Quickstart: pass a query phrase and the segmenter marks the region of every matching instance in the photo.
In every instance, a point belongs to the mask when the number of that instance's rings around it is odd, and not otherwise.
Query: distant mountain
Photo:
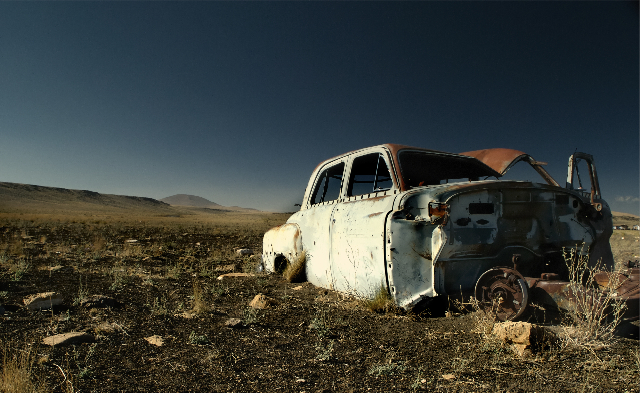
[[[168,204],[172,206],[192,207],[201,208],[221,210],[234,211],[257,211],[257,209],[234,206],[229,207],[221,205],[198,196],[183,194],[179,194],[160,199],[160,201]]]
[[[0,211],[9,211],[27,208],[33,211],[68,210],[79,211],[119,209],[171,210],[170,205],[151,198],[106,194],[85,190],[76,190],[61,188],[15,183],[0,182]]]
[[[218,204],[201,197],[192,195],[182,194],[178,194],[160,199],[160,201],[168,204],[174,206],[187,206],[191,207],[214,208],[221,208],[222,206]]]

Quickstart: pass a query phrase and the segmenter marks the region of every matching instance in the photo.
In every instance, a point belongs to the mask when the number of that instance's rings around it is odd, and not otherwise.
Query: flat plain
[[[65,191],[35,190],[39,198],[27,197],[23,188],[21,198],[7,191],[0,209],[0,301],[5,311],[0,317],[0,343],[4,351],[1,391],[83,392],[166,391],[239,392],[561,392],[638,392],[640,367],[636,324],[605,343],[574,345],[560,341],[521,358],[511,345],[490,335],[490,324],[480,312],[462,312],[453,305],[448,307],[447,316],[405,313],[390,307],[375,308],[366,300],[350,297],[303,282],[294,284],[277,275],[253,274],[261,253],[262,237],[267,228],[284,223],[289,215],[200,208],[177,208],[151,200],[79,192],[65,197]],[[611,241],[617,260],[638,258],[638,231],[615,231]],[[51,291],[61,294],[62,304],[43,310],[28,310],[23,300],[31,295]],[[85,332],[86,342],[68,345],[46,346],[43,339],[68,332]],[[563,329],[567,321],[536,315],[530,321]],[[265,296],[264,308],[250,307],[250,303],[259,293]],[[218,279],[221,275],[234,272],[254,275]],[[252,249],[254,255],[240,255],[237,249]],[[102,304],[95,296],[104,295]]]

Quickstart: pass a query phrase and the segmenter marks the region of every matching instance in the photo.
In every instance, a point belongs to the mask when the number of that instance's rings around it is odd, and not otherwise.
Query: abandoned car
[[[612,215],[609,207],[601,196],[593,158],[588,154],[576,153],[570,157],[567,184],[561,187],[543,168],[543,163],[520,151],[505,149],[489,149],[456,154],[392,144],[386,144],[350,152],[327,160],[318,165],[311,176],[299,211],[291,216],[285,224],[267,231],[263,241],[262,267],[268,272],[280,272],[300,258],[304,258],[306,279],[314,285],[363,297],[373,297],[381,290],[386,291],[400,308],[411,309],[438,296],[471,296],[499,305],[499,319],[515,319],[524,312],[534,288],[541,289],[552,297],[559,289],[553,285],[567,280],[567,269],[562,250],[581,246],[593,265],[598,261],[610,269],[614,263],[609,241],[612,230]],[[528,163],[540,176],[541,182],[499,180],[517,162]],[[578,160],[586,165],[591,188],[573,187]]]

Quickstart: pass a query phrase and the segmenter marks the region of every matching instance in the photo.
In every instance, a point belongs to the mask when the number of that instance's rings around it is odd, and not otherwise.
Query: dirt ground
[[[44,391],[69,392],[173,391],[178,392],[405,392],[409,391],[468,392],[638,392],[640,363],[636,325],[626,337],[606,346],[575,347],[558,344],[521,359],[510,346],[481,333],[477,313],[457,314],[447,317],[420,316],[395,312],[377,313],[370,310],[365,302],[304,283],[290,283],[276,275],[217,278],[227,272],[251,272],[259,257],[237,256],[235,248],[250,248],[260,255],[263,227],[232,228],[203,225],[169,227],[98,222],[45,222],[12,220],[0,223],[1,244],[0,301],[6,311],[0,318],[0,338],[4,351],[4,366],[13,359],[27,359],[29,378]],[[62,294],[64,303],[50,310],[28,311],[22,300],[32,294],[51,290]],[[93,342],[53,347],[43,344],[43,338],[66,332],[90,333]],[[106,295],[118,303],[109,307],[86,307],[80,300],[92,295]],[[248,305],[257,294],[263,294],[271,300],[268,309],[254,309]],[[151,343],[151,336],[159,336],[163,345]],[[237,317],[235,328],[227,325]]]

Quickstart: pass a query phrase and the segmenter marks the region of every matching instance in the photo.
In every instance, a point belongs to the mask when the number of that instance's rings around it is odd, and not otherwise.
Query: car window
[[[472,181],[489,176],[493,176],[495,172],[479,161],[470,157],[445,155],[441,154],[432,154],[414,151],[401,151],[399,155],[400,167],[404,181],[408,188],[423,186],[435,185],[457,181]]]
[[[324,170],[319,177],[314,188],[311,199],[311,204],[317,204],[323,202],[339,199],[344,169],[344,163],[340,163]]]
[[[348,196],[361,195],[389,189],[393,187],[393,183],[386,163],[383,157],[380,153],[375,153],[362,156],[355,158],[352,166],[348,190]]]

